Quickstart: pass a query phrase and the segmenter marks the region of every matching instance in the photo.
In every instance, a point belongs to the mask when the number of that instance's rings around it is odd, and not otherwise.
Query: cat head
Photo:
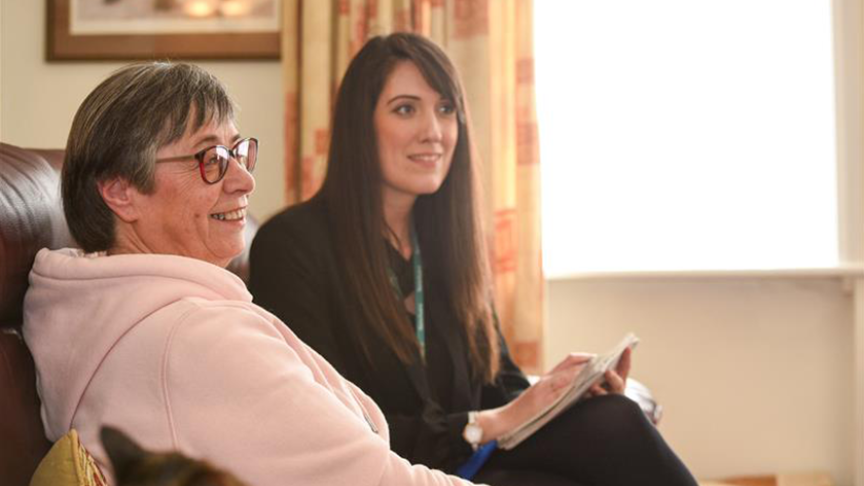
[[[102,442],[114,469],[117,486],[246,486],[229,473],[219,470],[204,461],[191,459],[177,452],[156,453],[144,450],[126,434],[113,427],[105,426],[101,431]]]

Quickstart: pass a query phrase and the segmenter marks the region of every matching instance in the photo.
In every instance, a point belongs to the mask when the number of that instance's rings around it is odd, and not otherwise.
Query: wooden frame
[[[280,55],[280,32],[175,33],[166,34],[154,33],[91,35],[72,34],[71,29],[71,0],[47,0],[47,29],[46,57],[48,61],[92,60],[196,59],[201,60],[250,59],[278,59]]]

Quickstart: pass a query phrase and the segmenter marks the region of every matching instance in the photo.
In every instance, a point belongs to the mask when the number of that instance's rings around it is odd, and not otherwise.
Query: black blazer
[[[450,305],[425,281],[427,333],[426,366],[417,358],[412,365],[404,366],[381,339],[371,363],[365,358],[359,344],[358,329],[367,324],[361,315],[358,302],[343,285],[342,269],[337,261],[334,245],[352,243],[334,241],[329,226],[327,202],[318,196],[311,201],[294,206],[273,217],[259,230],[251,247],[250,262],[250,289],[256,303],[278,316],[306,343],[322,355],[344,376],[357,385],[373,398],[385,414],[390,428],[392,450],[412,462],[452,472],[471,455],[471,449],[461,436],[469,411],[498,407],[512,400],[528,386],[525,376],[511,360],[506,344],[501,337],[501,370],[494,384],[486,386],[473,377],[464,327],[459,326]],[[393,249],[392,263],[399,282],[408,285],[406,295],[413,290],[413,267]],[[413,326],[407,319],[402,325]]]

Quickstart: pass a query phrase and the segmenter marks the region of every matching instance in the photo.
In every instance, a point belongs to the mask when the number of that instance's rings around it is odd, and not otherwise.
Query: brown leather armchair
[[[40,403],[36,390],[36,380],[32,356],[23,341],[21,333],[23,300],[28,284],[28,275],[36,253],[43,247],[56,248],[76,246],[67,228],[61,205],[59,173],[63,160],[63,150],[31,150],[0,143],[0,483],[4,486],[26,486],[39,462],[51,446],[44,433],[40,415]],[[247,250],[231,262],[228,269],[245,279],[248,275],[248,247],[258,227],[254,219],[250,218],[246,228]]]

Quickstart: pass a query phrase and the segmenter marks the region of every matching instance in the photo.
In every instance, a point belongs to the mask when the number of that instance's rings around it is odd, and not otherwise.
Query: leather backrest
[[[35,376],[32,358],[18,331],[5,327],[0,330],[0,438],[0,484],[7,486],[26,486],[40,461],[48,451],[51,445],[45,437],[39,411],[40,405],[35,386]]]
[[[59,201],[59,169],[62,151],[39,152],[26,150],[6,144],[0,144],[0,438],[0,476],[2,484],[12,486],[27,485],[34,470],[51,445],[44,434],[39,412],[39,400],[36,392],[33,360],[20,335],[22,307],[29,271],[36,253],[42,246],[55,248],[71,245]]]
[[[0,143],[0,323],[4,324],[20,320],[23,298],[27,285],[27,276],[37,251],[43,247],[55,248],[74,245],[66,227],[59,198],[59,169],[62,159],[62,151],[31,151]]]

